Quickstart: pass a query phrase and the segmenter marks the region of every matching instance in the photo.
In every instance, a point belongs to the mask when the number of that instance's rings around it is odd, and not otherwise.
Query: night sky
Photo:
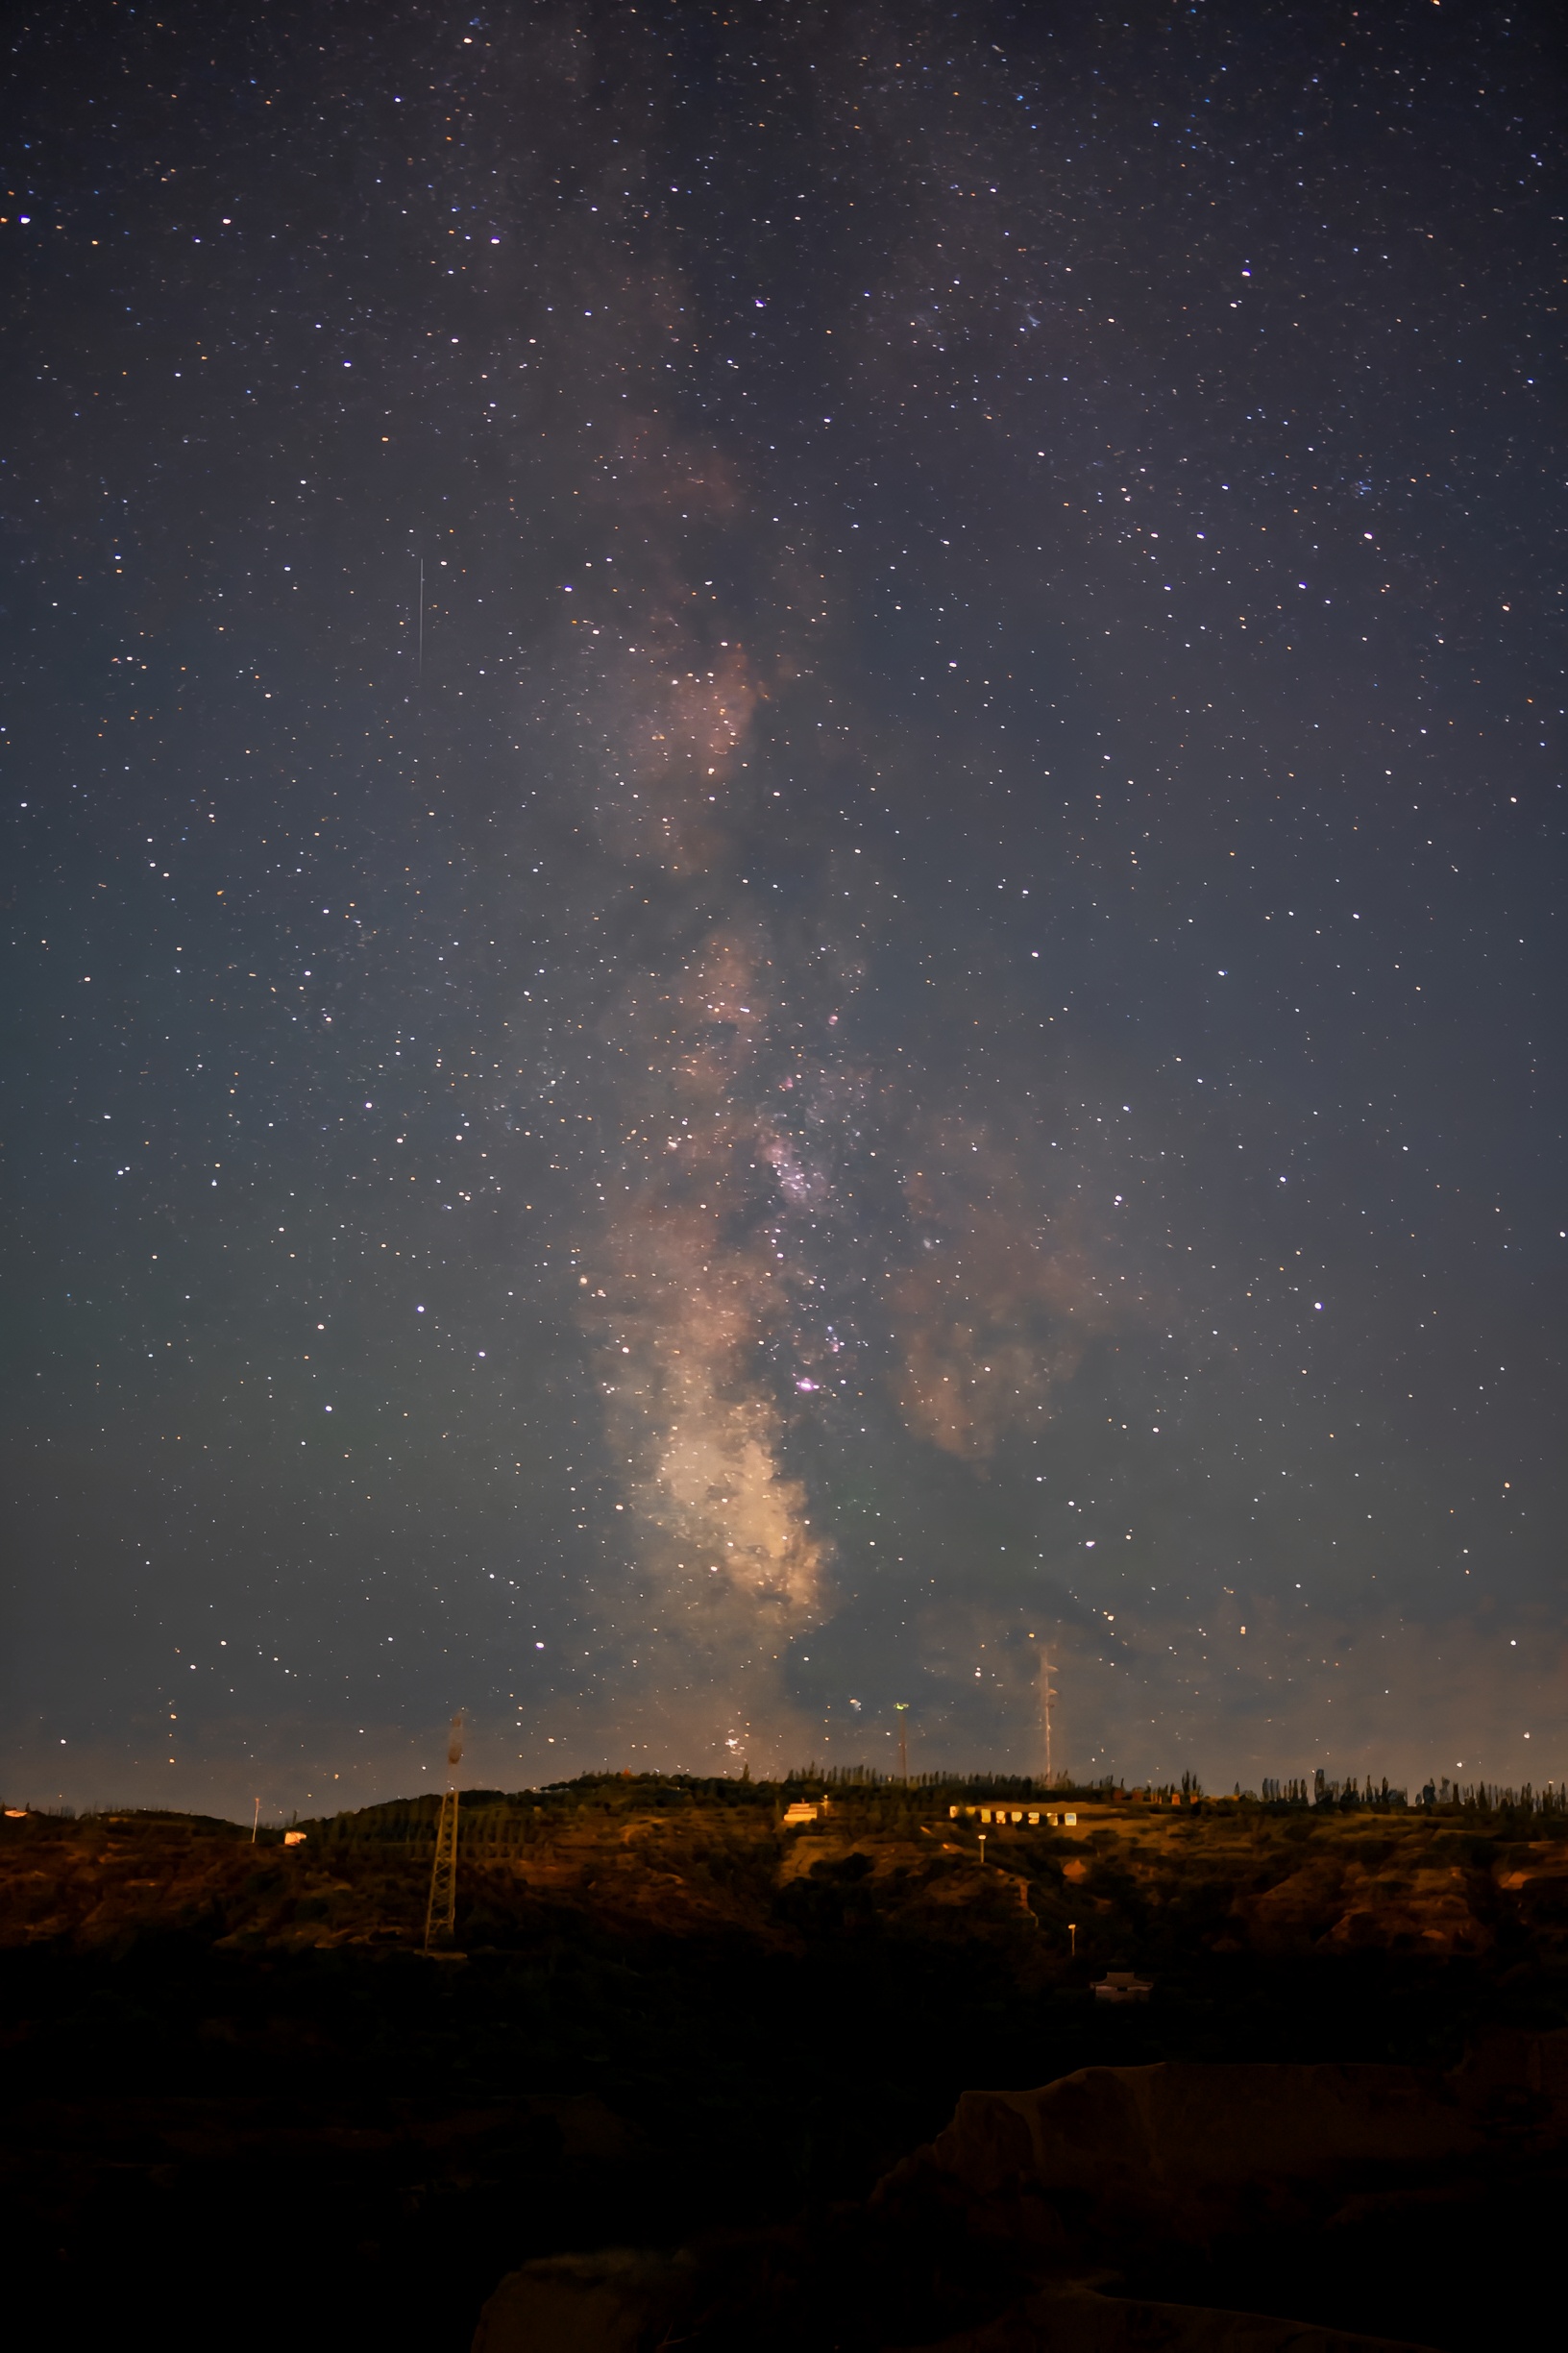
[[[1565,1771],[1564,1405],[1561,110],[1554,11],[1483,5],[878,6],[135,7],[67,3],[12,20],[3,190],[8,1557],[0,1782],[8,1799],[317,1811],[436,1784],[452,1710],[470,1715],[465,1779],[507,1788],[605,1765],[713,1771],[894,1762],[904,1703],[912,1766],[1040,1770],[1039,1658],[1056,1661],[1058,1766],[1221,1785],[1326,1771],[1541,1782]]]

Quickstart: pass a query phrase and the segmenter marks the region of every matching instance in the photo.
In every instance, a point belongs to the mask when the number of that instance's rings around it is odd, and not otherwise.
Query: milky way
[[[1551,560],[1562,473],[1546,382],[1561,213],[1549,17],[1232,7],[1109,20],[1034,10],[344,9],[239,26],[77,6],[22,32],[10,98],[7,792],[12,828],[9,1400],[14,1581],[0,1779],[19,1796],[312,1808],[419,1785],[461,1704],[476,1776],[503,1788],[593,1766],[891,1765],[906,1704],[912,1766],[1039,1767],[1041,1647],[1058,1662],[1057,1753],[1080,1773],[1554,1777],[1563,1756],[1560,568]]]

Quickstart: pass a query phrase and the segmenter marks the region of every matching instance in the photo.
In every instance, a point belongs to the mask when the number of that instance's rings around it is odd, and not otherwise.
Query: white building
[[[1000,1826],[1075,1826],[1078,1819],[1076,1811],[953,1804],[949,1808],[950,1820],[978,1817],[981,1822]]]

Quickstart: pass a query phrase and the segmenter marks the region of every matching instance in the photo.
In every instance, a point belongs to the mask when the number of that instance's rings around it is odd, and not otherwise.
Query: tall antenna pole
[[[424,559],[422,555],[419,560],[417,653],[416,662],[416,691],[422,688],[424,622],[423,615],[423,596],[425,570]]]
[[[899,1772],[901,1781],[907,1785],[908,1777],[907,1738],[907,1722],[908,1703],[894,1703],[899,1722]]]
[[[448,1772],[438,1819],[435,1851],[427,1917],[424,1949],[429,1954],[433,1944],[451,1945],[454,1930],[458,1798],[455,1774],[463,1753],[463,1717],[460,1709],[451,1722],[447,1762]]]
[[[1053,1668],[1046,1652],[1042,1650],[1041,1656],[1041,1695],[1043,1728],[1045,1777],[1047,1788],[1052,1785],[1054,1773],[1052,1747],[1052,1715],[1054,1703],[1059,1695],[1051,1681]]]

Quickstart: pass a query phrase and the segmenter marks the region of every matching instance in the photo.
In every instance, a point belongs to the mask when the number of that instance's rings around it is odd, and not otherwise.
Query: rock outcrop
[[[1405,2341],[1372,2337],[1254,2313],[1108,2296],[1089,2291],[1044,2292],[1021,2300],[990,2323],[922,2349],[920,2353],[1424,2353],[1424,2349]]]
[[[1326,2220],[1350,2197],[1397,2202],[1487,2161],[1549,2153],[1568,2145],[1568,2034],[1493,2036],[1454,2074],[1393,2065],[1212,2065],[1181,2063],[1085,2069],[1034,2091],[970,2092],[960,2097],[951,2124],[880,2184],[874,2202],[894,2209],[923,2203],[963,2210],[967,2230],[1044,2262],[1121,2261],[1129,2247],[1164,2241],[1208,2247],[1234,2234],[1296,2229]]]
[[[818,2323],[796,2338],[786,2319],[782,2336],[763,2317],[760,2328],[730,2310],[717,2322],[703,2309],[703,2284],[697,2265],[631,2250],[539,2260],[507,2276],[485,2306],[472,2353],[657,2353],[677,2342],[734,2353],[832,2342]],[[879,2348],[879,2353],[1426,2353],[1415,2344],[1262,2315],[1101,2294],[1089,2288],[1066,2288],[1029,2294],[982,2325],[928,2345]],[[879,2341],[856,2329],[839,2341],[870,2351]]]
[[[1476,2154],[1485,2144],[1483,2120],[1440,2075],[1403,2067],[1161,2064],[1143,2067],[1085,2069],[1035,2091],[970,2092],[961,2096],[953,2120],[934,2143],[903,2163],[877,2193],[884,2202],[930,2192],[968,2208],[974,2228],[1045,2254],[1119,2246],[1133,2233],[1205,2242],[1237,2226],[1296,2219],[1311,2187],[1368,2180]]]
[[[485,2303],[474,2340],[474,2353],[647,2353],[680,2334],[697,2292],[696,2267],[691,2259],[621,2248],[538,2259],[505,2277]]]
[[[1249,2309],[1213,2300],[1257,2272],[1258,2250],[1269,2252],[1262,2287],[1284,2306],[1311,2309],[1324,2229],[1389,2231],[1405,2213],[1461,2215],[1479,2181],[1568,2145],[1568,2035],[1496,2035],[1454,2073],[1389,2065],[1162,2065],[1088,2068],[1034,2090],[966,2093],[946,2129],[885,2177],[867,2207],[789,2231],[762,2233],[665,2257],[626,2250],[533,2262],[504,2279],[483,2313],[474,2353],[648,2353],[675,2341],[713,2353],[772,2353],[821,2342],[873,2353],[929,2345],[934,2353],[1372,2353],[1410,2341]]]

